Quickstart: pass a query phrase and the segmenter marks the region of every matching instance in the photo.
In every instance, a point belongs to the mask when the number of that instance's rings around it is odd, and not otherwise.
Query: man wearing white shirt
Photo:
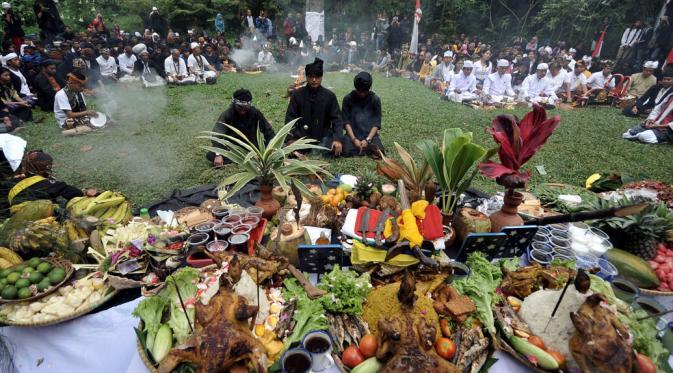
[[[271,52],[269,51],[268,46],[264,45],[263,50],[258,53],[258,63],[261,65],[271,65],[275,64],[275,60]]]
[[[201,55],[201,49],[197,44],[192,50],[192,54],[189,56],[187,65],[190,73],[195,75],[198,83],[205,83],[207,78],[214,78],[218,76],[215,70],[208,62],[206,58]]]
[[[622,36],[620,45],[615,62],[619,64],[624,60],[629,60],[632,53],[633,47],[639,39],[642,32],[641,21],[637,19],[633,25],[625,30]]]
[[[587,90],[586,84],[587,78],[584,72],[586,70],[586,66],[584,60],[580,60],[575,63],[575,66],[572,72],[568,74],[568,87],[571,93],[575,96],[582,96]]]
[[[119,70],[120,76],[128,75],[132,75],[135,63],[137,61],[137,57],[133,54],[131,45],[124,48],[124,53],[118,56]]]
[[[603,68],[601,71],[591,74],[587,81],[587,87],[589,90],[598,89],[611,89],[615,87],[614,79],[613,81],[612,77],[612,73],[614,66],[614,62],[607,60],[602,62]]]
[[[570,83],[568,73],[561,67],[559,63],[555,62],[549,66],[549,70],[547,74],[547,78],[551,84],[552,90],[558,97],[562,97],[567,101],[569,101],[571,97],[571,93],[569,87]]]
[[[670,96],[667,100],[661,103],[654,108],[647,118],[644,123],[638,125],[632,128],[623,134],[623,139],[634,140],[650,144],[665,143],[669,143],[673,142],[673,96]]]
[[[23,99],[31,104],[33,104],[35,100],[29,88],[27,80],[23,74],[20,69],[21,65],[21,62],[18,55],[15,53],[10,53],[3,57],[3,61],[12,74],[12,83],[15,87],[17,91]],[[18,81],[20,81],[20,87],[18,82]]]
[[[520,92],[520,100],[529,103],[532,107],[532,103],[541,103],[553,107],[556,103],[557,97],[553,90],[550,80],[547,77],[548,65],[545,63],[540,63],[537,67],[536,73],[528,76],[523,83]]]
[[[466,101],[470,101],[475,99],[478,97],[476,93],[476,77],[472,74],[473,68],[473,64],[471,60],[466,60],[460,73],[454,75],[445,94],[449,100],[460,103]]]
[[[509,61],[501,58],[497,63],[496,72],[489,75],[487,77],[484,81],[483,91],[484,99],[484,103],[489,104],[513,101],[515,94],[512,88],[511,81],[511,75],[506,73],[509,67]]]
[[[107,48],[102,48],[101,51],[101,55],[96,58],[96,60],[99,66],[101,76],[104,83],[115,82],[118,80],[117,72],[118,66],[116,60],[110,56],[110,50]]]
[[[576,60],[575,61],[576,52],[577,52],[575,48],[570,48],[568,51],[568,57],[570,57],[569,64],[568,62],[568,66],[571,70],[571,71],[575,68]]]
[[[182,58],[180,58],[180,51],[177,49],[173,49],[171,56],[167,57],[164,62],[164,70],[166,75],[166,79],[167,83],[172,84],[176,84],[180,85],[187,84],[192,84],[196,82],[195,76],[188,73],[186,64]]]

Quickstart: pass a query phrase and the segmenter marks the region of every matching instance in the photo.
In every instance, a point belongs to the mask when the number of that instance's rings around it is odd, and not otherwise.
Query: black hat
[[[662,74],[662,77],[669,78],[673,77],[673,69],[665,69]]]
[[[307,77],[314,76],[319,76],[317,77],[323,76],[323,60],[320,60],[322,59],[316,57],[313,63],[309,64],[307,64],[305,68],[305,72]]]
[[[354,85],[357,91],[367,91],[371,88],[373,81],[372,76],[368,72],[362,71],[355,76],[354,81]]]
[[[247,107],[251,106],[252,102],[252,95],[250,91],[246,89],[241,88],[234,92],[232,102],[234,105]]]

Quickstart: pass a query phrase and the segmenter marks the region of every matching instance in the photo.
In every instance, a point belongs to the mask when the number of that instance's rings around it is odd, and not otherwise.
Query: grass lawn
[[[54,156],[56,177],[77,186],[118,190],[129,196],[136,205],[145,205],[162,198],[174,190],[218,181],[236,169],[233,165],[217,172],[210,168],[200,147],[206,143],[196,138],[202,130],[210,130],[221,111],[228,107],[232,93],[241,86],[252,90],[255,105],[263,112],[277,130],[283,123],[287,102],[283,96],[286,88],[292,81],[287,74],[270,74],[258,75],[228,74],[220,77],[218,84],[148,90],[115,88],[110,90],[113,100],[99,99],[92,105],[100,111],[109,110],[117,125],[92,134],[76,137],[63,137],[51,114],[36,111],[37,117],[45,116],[45,122],[30,125],[20,134],[28,141],[30,149],[41,149]],[[595,172],[615,171],[673,183],[673,148],[663,145],[642,145],[621,139],[621,134],[636,122],[612,108],[591,108],[568,111],[553,110],[550,115],[561,115],[561,124],[545,146],[525,167],[543,165],[548,174],[542,177],[534,171],[532,183],[555,182],[582,185],[587,176]],[[384,144],[390,151],[395,141],[419,156],[415,143],[420,139],[439,138],[444,128],[457,127],[474,132],[476,141],[487,147],[493,146],[493,140],[483,130],[501,110],[476,110],[457,104],[440,101],[437,95],[416,82],[402,79],[375,76],[373,90],[381,97],[383,108],[382,136]],[[374,169],[375,163],[366,157],[334,160],[330,168],[331,173],[360,173],[366,169]],[[324,76],[323,85],[332,89],[340,100],[352,87],[353,74],[331,73]],[[479,175],[472,186],[490,192],[497,191],[497,185]],[[521,117],[527,110],[514,110]]]

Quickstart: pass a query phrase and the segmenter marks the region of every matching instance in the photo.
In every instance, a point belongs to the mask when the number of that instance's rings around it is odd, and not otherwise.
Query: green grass
[[[241,86],[252,90],[255,105],[264,113],[277,130],[283,123],[287,102],[283,96],[285,89],[292,81],[287,74],[246,75],[242,74],[228,74],[220,77],[217,84],[149,90],[115,88],[110,91],[116,105],[109,105],[117,125],[92,134],[76,137],[63,137],[51,114],[44,113],[46,120],[39,124],[28,124],[22,135],[29,143],[29,149],[42,149],[54,156],[56,177],[77,186],[119,190],[129,196],[136,205],[145,205],[162,198],[175,190],[218,181],[236,169],[232,166],[216,172],[210,168],[200,147],[206,143],[195,138],[204,130],[210,130],[221,111],[228,107],[231,94]],[[621,139],[621,134],[636,122],[623,116],[615,108],[589,108],[569,111],[554,110],[549,114],[561,116],[561,124],[545,146],[525,167],[529,169],[542,164],[549,175],[542,176],[535,173],[531,183],[556,182],[580,185],[594,172],[616,171],[673,183],[673,152],[669,146],[638,144]],[[483,131],[501,110],[476,110],[457,104],[440,101],[437,95],[414,81],[375,76],[374,91],[381,97],[383,106],[383,142],[390,151],[395,141],[419,156],[415,143],[423,138],[439,138],[444,128],[457,127],[474,132],[475,141],[488,147],[494,146],[493,139]],[[367,169],[375,169],[375,164],[368,157],[333,160],[330,172],[360,174]],[[352,87],[352,74],[332,73],[325,76],[323,85],[332,89],[340,100]],[[496,183],[478,176],[472,186],[490,192],[498,190]],[[101,111],[105,97],[92,104]],[[521,117],[527,110],[514,110]]]

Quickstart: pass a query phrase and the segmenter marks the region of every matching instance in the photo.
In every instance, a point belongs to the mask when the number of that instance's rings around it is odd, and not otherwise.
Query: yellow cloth
[[[411,247],[419,247],[422,245],[423,239],[416,222],[416,218],[413,213],[411,209],[408,209],[403,211],[400,218],[402,223],[398,220],[398,223],[400,227],[400,237],[399,241],[405,240],[409,241]]]
[[[419,200],[417,201],[412,203],[411,208],[411,210],[414,216],[422,220],[425,219],[425,211],[429,204],[430,203],[426,200]]]
[[[8,194],[8,200],[10,205],[12,204],[13,200],[19,193],[37,183],[47,179],[38,175],[33,176],[29,177],[22,180],[12,187]]]
[[[432,72],[432,68],[430,63],[426,63],[424,62],[421,67],[419,73],[419,77],[420,79],[424,79],[429,76]]]
[[[384,263],[387,251],[370,247],[355,239],[351,253],[351,263],[357,265],[371,263]],[[419,259],[407,254],[400,254],[390,259],[386,264],[402,267],[410,266],[419,263]]]
[[[413,227],[408,229],[415,229],[419,237],[412,235],[412,238],[414,238],[415,242],[419,242],[417,246],[421,244],[423,239],[416,223],[415,218],[418,218],[422,220],[425,219],[425,209],[429,206],[429,202],[425,200],[420,200],[413,203],[410,210],[404,210],[401,217],[398,217],[397,221],[400,228],[400,237],[398,241],[405,239],[402,234],[403,227],[401,226],[405,224],[403,217],[405,212],[410,212],[414,218],[413,221]],[[392,223],[391,219],[388,219],[385,224],[383,235],[384,238],[389,238],[392,234]],[[410,239],[407,236],[406,239]]]

